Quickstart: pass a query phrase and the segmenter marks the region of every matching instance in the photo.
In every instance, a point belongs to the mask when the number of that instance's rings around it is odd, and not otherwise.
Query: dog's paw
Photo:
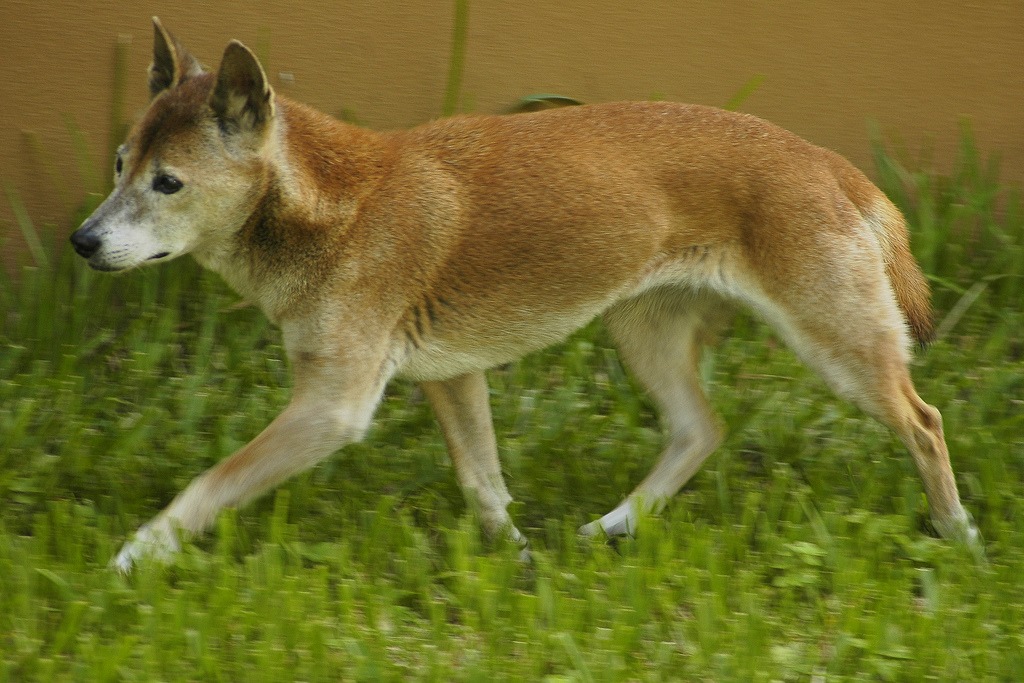
[[[517,557],[519,562],[523,565],[528,567],[533,565],[533,556],[528,543],[526,543],[520,547]]]
[[[634,536],[637,525],[637,514],[634,504],[630,501],[625,501],[619,506],[601,518],[580,527],[577,532],[580,536],[588,538],[604,535],[609,538],[623,536],[630,537]]]
[[[152,559],[162,563],[168,562],[181,548],[176,534],[170,527],[160,524],[142,526],[130,541],[126,542],[118,554],[111,560],[110,565],[123,574],[128,574],[139,561],[144,558]]]
[[[945,520],[941,520],[933,518],[932,522],[939,534],[944,538],[967,548],[971,553],[978,564],[987,565],[987,557],[983,538],[971,514],[962,508],[959,515]]]

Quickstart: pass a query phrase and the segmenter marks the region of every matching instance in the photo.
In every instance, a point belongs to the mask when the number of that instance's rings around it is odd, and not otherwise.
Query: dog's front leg
[[[141,528],[111,562],[124,573],[143,555],[165,560],[179,549],[178,534],[187,536],[199,533],[211,525],[222,508],[241,505],[289,477],[314,465],[347,443],[359,440],[366,430],[383,389],[366,382],[353,382],[354,389],[339,394],[325,389],[323,382],[297,382],[295,395],[288,407],[261,433],[250,443],[197,478],[155,518]]]

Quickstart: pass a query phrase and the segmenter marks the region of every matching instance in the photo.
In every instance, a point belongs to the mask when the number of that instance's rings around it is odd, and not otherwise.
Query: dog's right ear
[[[151,97],[155,97],[162,92],[179,84],[186,79],[204,72],[202,65],[189,53],[184,49],[173,35],[164,28],[158,17],[152,17],[154,28],[154,49],[153,62],[149,68],[149,86]]]

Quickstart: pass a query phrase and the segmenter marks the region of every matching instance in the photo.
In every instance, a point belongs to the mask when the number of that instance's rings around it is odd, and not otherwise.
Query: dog
[[[980,536],[958,495],[938,411],[918,397],[907,368],[913,339],[923,345],[933,335],[928,287],[909,249],[907,227],[899,210],[845,158],[753,116],[678,103],[619,103],[565,108],[511,116],[459,116],[388,134],[347,125],[275,93],[255,55],[237,40],[228,45],[216,73],[207,70],[154,18],[154,57],[148,73],[151,102],[116,154],[113,192],[70,238],[74,248],[95,270],[122,271],[191,254],[279,325],[294,378],[293,395],[286,409],[246,446],[196,479],[128,542],[111,562],[125,572],[144,556],[166,558],[179,548],[180,539],[207,529],[224,507],[240,505],[364,435],[389,380],[400,377],[419,382],[441,426],[459,483],[486,532],[527,545],[506,509],[512,499],[501,475],[484,371],[559,341],[600,315],[626,366],[651,395],[665,423],[668,444],[651,472],[619,506],[579,530],[584,534],[630,535],[641,513],[658,510],[690,479],[723,438],[698,376],[698,360],[724,310],[740,304],[754,310],[835,392],[892,429],[912,454],[926,492],[934,525],[941,536],[977,544]]]

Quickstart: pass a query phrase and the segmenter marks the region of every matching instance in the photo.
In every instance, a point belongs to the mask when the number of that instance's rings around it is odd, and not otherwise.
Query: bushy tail
[[[929,287],[909,247],[909,236],[905,220],[900,211],[884,196],[879,196],[871,207],[862,207],[862,213],[873,229],[882,247],[886,274],[893,288],[898,303],[903,311],[915,339],[924,346],[934,339],[934,327],[931,308]]]
[[[857,208],[874,233],[882,249],[885,271],[913,336],[922,347],[933,341],[935,332],[930,301],[930,289],[919,266],[910,250],[907,224],[901,212],[866,176],[838,154],[831,154],[830,159],[832,171],[843,192]]]

